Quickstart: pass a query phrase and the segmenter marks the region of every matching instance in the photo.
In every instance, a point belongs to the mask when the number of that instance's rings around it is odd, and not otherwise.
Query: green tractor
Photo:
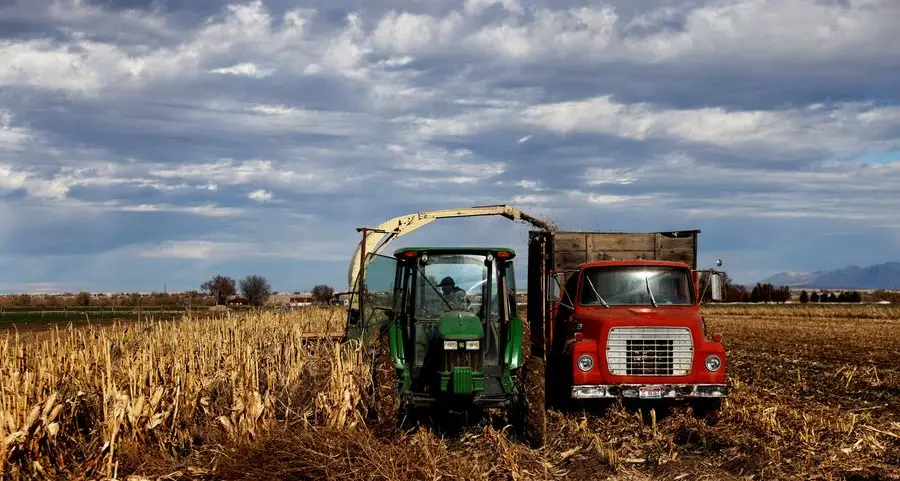
[[[545,443],[546,427],[544,363],[542,358],[529,356],[522,321],[517,313],[513,260],[516,252],[506,248],[464,247],[399,248],[392,256],[369,254],[362,275],[363,283],[354,294],[359,302],[350,310],[347,337],[359,339],[372,348],[373,386],[371,416],[377,426],[397,427],[412,410],[464,411],[503,408],[518,434],[534,447]]]

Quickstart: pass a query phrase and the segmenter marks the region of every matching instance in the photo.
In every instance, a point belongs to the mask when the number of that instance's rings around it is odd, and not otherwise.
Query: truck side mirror
[[[358,325],[360,317],[360,312],[358,308],[350,308],[348,312],[348,323],[350,326],[354,326]]]
[[[725,301],[725,295],[724,276],[719,272],[712,272],[709,279],[710,283],[711,297],[713,301]]]

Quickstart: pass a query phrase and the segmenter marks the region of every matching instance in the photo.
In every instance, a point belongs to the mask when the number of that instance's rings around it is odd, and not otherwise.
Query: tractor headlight
[[[465,346],[466,350],[477,350],[480,348],[480,344],[478,340],[473,340],[475,341],[466,341]]]
[[[443,341],[443,345],[445,350],[454,350],[458,349],[458,345],[456,341],[445,341],[447,340]]]
[[[594,361],[592,357],[588,355],[583,355],[578,358],[577,366],[580,370],[586,372],[591,370],[594,364]]]
[[[716,355],[711,355],[706,358],[705,362],[705,366],[708,371],[713,372],[718,371],[721,367],[722,363],[720,358]]]

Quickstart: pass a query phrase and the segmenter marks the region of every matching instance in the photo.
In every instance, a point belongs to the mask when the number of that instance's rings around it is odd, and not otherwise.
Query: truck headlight
[[[580,370],[586,372],[591,370],[594,364],[593,358],[589,355],[583,355],[578,358],[577,366]]]
[[[480,348],[480,344],[478,340],[473,340],[475,341],[466,341],[465,346],[466,350],[477,350]]]
[[[443,345],[445,350],[454,350],[458,349],[458,345],[456,341],[445,341],[447,340],[443,341]]]
[[[713,372],[718,371],[721,367],[722,363],[720,358],[716,355],[711,355],[706,358],[705,362],[705,366],[708,371]]]

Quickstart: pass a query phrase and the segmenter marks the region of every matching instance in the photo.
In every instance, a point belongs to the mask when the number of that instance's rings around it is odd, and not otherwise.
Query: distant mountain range
[[[776,286],[787,286],[801,288],[830,289],[900,289],[900,262],[890,262],[866,267],[851,266],[831,271],[816,271],[807,273],[801,272],[783,272],[764,279],[761,283],[770,283]]]

